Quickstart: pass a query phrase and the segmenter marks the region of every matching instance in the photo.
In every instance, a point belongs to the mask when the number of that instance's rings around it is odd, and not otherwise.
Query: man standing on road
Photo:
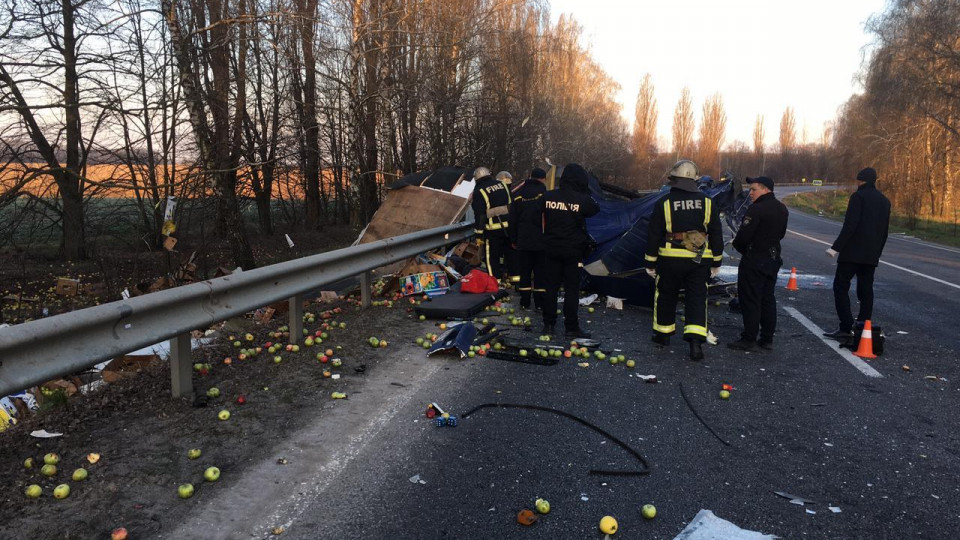
[[[738,270],[737,290],[743,317],[744,329],[739,340],[727,344],[730,349],[752,352],[762,349],[771,350],[777,321],[776,299],[774,294],[777,276],[782,263],[780,242],[784,237],[787,229],[788,213],[786,206],[774,197],[774,181],[770,178],[762,176],[754,178],[746,177],[752,202],[733,241],[733,247],[742,254]]]
[[[585,219],[599,213],[599,207],[590,195],[588,174],[580,164],[570,163],[564,167],[558,189],[546,192],[537,205],[539,211],[535,214],[542,222],[546,257],[545,272],[547,280],[543,309],[543,334],[554,334],[557,317],[557,302],[560,285],[564,287],[564,303],[563,307],[565,336],[576,338],[587,338],[591,336],[580,328],[578,319],[580,266],[592,240],[587,232]]]
[[[691,160],[680,160],[668,172],[669,193],[656,203],[648,227],[648,238],[645,255],[646,271],[656,282],[652,341],[661,346],[668,346],[671,335],[676,332],[676,306],[681,289],[685,290],[685,324],[682,338],[690,343],[690,360],[703,360],[702,343],[707,339],[707,280],[718,273],[722,261],[723,241],[718,209],[712,203],[698,188],[697,181],[699,174],[696,166]]]
[[[487,167],[479,167],[474,172],[474,177],[476,181],[471,203],[475,218],[475,232],[484,245],[483,261],[487,272],[496,279],[502,279],[502,268],[501,259],[508,247],[509,239],[507,235],[509,224],[509,205],[511,201],[510,191],[506,185],[500,181],[494,179]]]
[[[510,207],[510,221],[513,225],[509,230],[512,245],[516,254],[517,274],[519,278],[517,285],[520,296],[520,309],[529,309],[531,305],[531,296],[537,309],[543,309],[544,283],[545,279],[543,267],[544,253],[542,212],[538,212],[538,204],[547,190],[543,182],[547,174],[543,169],[537,168],[531,172],[530,178],[520,184],[512,190],[513,201]]]
[[[845,340],[854,334],[854,324],[849,297],[849,290],[853,276],[857,278],[857,295],[860,305],[856,322],[858,326],[872,318],[874,274],[887,239],[891,206],[890,202],[876,187],[877,174],[874,168],[868,167],[860,171],[857,176],[859,187],[850,197],[841,232],[834,243],[826,252],[831,257],[837,257],[837,266],[833,286],[837,314],[840,322],[837,330],[823,335],[840,340]]]

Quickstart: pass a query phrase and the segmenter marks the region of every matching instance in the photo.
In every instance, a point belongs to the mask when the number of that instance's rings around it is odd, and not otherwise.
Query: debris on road
[[[410,483],[416,484],[425,485],[427,482],[421,478],[419,474],[417,474],[412,477],[409,478]]]
[[[524,509],[519,511],[517,515],[517,522],[522,525],[527,526],[533,525],[538,519],[538,518],[530,509]]]
[[[775,491],[774,493],[779,496],[788,499],[793,504],[816,504],[815,501],[791,494],[786,492],[780,491]]]
[[[773,540],[777,537],[743,529],[728,521],[718,517],[711,510],[701,509],[691,522],[676,536],[673,540],[713,540],[719,538],[726,540]]]
[[[39,430],[31,431],[30,436],[38,438],[50,438],[61,437],[64,433],[55,433],[49,432],[44,429]]]

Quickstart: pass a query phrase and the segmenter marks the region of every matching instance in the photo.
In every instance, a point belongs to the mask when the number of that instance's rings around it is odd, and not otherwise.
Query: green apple
[[[210,387],[207,392],[207,396],[211,398],[216,398],[220,396],[220,390],[216,387]]]
[[[230,417],[230,412],[227,410],[221,410],[218,414],[218,418],[222,421],[227,421]]]
[[[526,349],[521,349],[519,352],[519,353],[521,357],[525,357],[529,354],[528,353]]]
[[[241,347],[242,343],[238,340],[233,342],[233,346],[238,348]]]
[[[550,504],[547,500],[540,498],[535,501],[535,507],[538,513],[543,514],[549,513],[550,509]]]
[[[653,519],[656,515],[656,509],[654,505],[650,504],[644,504],[641,510],[642,516],[647,519]]]
[[[88,471],[83,468],[78,468],[73,472],[72,479],[73,481],[78,482],[88,479]]]
[[[23,464],[25,468],[29,469],[33,468],[34,462],[33,457],[25,459],[24,464]]]
[[[195,448],[194,449],[190,449],[187,453],[187,457],[192,460],[194,459],[198,459],[202,454],[202,453],[201,449]]]
[[[57,453],[49,453],[44,456],[44,463],[50,465],[56,465],[59,463],[60,457]]]
[[[334,367],[341,367],[343,361],[339,358],[335,358],[331,360],[331,365]]]
[[[183,484],[178,487],[178,494],[180,498],[185,499],[192,497],[194,493],[194,488],[192,484]]]
[[[57,499],[63,499],[68,497],[70,493],[70,486],[67,484],[59,484],[54,490],[54,497]]]
[[[588,313],[594,313],[595,309],[592,307],[588,307]]]
[[[420,321],[422,321],[426,320],[426,316],[424,315],[420,315],[419,318]]]
[[[636,364],[637,363],[633,360],[631,359],[626,361],[626,366],[629,368],[634,368]]]
[[[38,485],[34,484],[27,487],[25,491],[26,497],[34,499],[40,497],[42,493],[42,488]]]
[[[214,482],[218,480],[220,476],[220,470],[216,467],[211,466],[206,469],[203,476],[206,480],[210,482]]]
[[[45,476],[52,477],[57,473],[57,469],[56,465],[50,464],[45,464],[41,469],[41,474]]]
[[[275,355],[273,359],[274,363],[278,364],[282,362],[282,357],[278,355]]]
[[[203,364],[201,363],[194,363],[193,366],[194,370],[197,371],[201,371],[203,368]]]
[[[721,390],[719,394],[720,398],[725,400],[729,399],[730,396],[730,392],[726,390]]]

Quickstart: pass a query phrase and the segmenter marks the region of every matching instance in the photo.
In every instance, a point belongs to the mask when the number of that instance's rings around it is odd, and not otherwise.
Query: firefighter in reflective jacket
[[[494,179],[489,170],[483,166],[474,171],[474,177],[476,181],[472,199],[472,207],[475,218],[475,232],[483,241],[485,247],[484,251],[483,262],[487,272],[498,280],[502,278],[502,268],[501,259],[509,245],[508,229],[509,225],[509,206],[511,202],[510,189],[502,182]]]
[[[717,210],[709,199],[697,187],[698,168],[691,160],[681,160],[676,163],[668,174],[669,193],[656,204],[648,226],[648,239],[645,256],[647,272],[656,282],[653,328],[653,341],[662,346],[668,345],[670,336],[676,332],[676,306],[681,288],[685,291],[683,340],[690,342],[690,360],[703,359],[702,344],[707,338],[707,280],[718,273],[721,263],[723,246],[722,229]]]

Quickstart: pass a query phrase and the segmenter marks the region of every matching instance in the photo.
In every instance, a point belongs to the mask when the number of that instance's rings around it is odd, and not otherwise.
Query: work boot
[[[666,334],[658,333],[654,333],[651,340],[659,346],[664,347],[669,346],[670,340],[670,336]]]
[[[758,352],[760,349],[756,341],[741,339],[727,344],[728,348],[735,350],[747,352]]]
[[[854,335],[853,330],[847,330],[845,331],[839,328],[831,332],[827,332],[823,333],[823,336],[841,341],[845,341]]]
[[[768,340],[761,339],[757,341],[757,345],[762,349],[769,351],[772,351],[774,348],[772,339]]]
[[[694,340],[689,342],[690,344],[690,359],[694,361],[699,361],[704,359],[704,355],[701,344],[699,341]]]
[[[583,331],[578,327],[573,328],[565,330],[565,336],[569,338],[573,338],[584,339],[590,338],[591,334]]]
[[[542,335],[551,335],[555,334],[555,325],[551,323],[545,323],[542,330]]]

